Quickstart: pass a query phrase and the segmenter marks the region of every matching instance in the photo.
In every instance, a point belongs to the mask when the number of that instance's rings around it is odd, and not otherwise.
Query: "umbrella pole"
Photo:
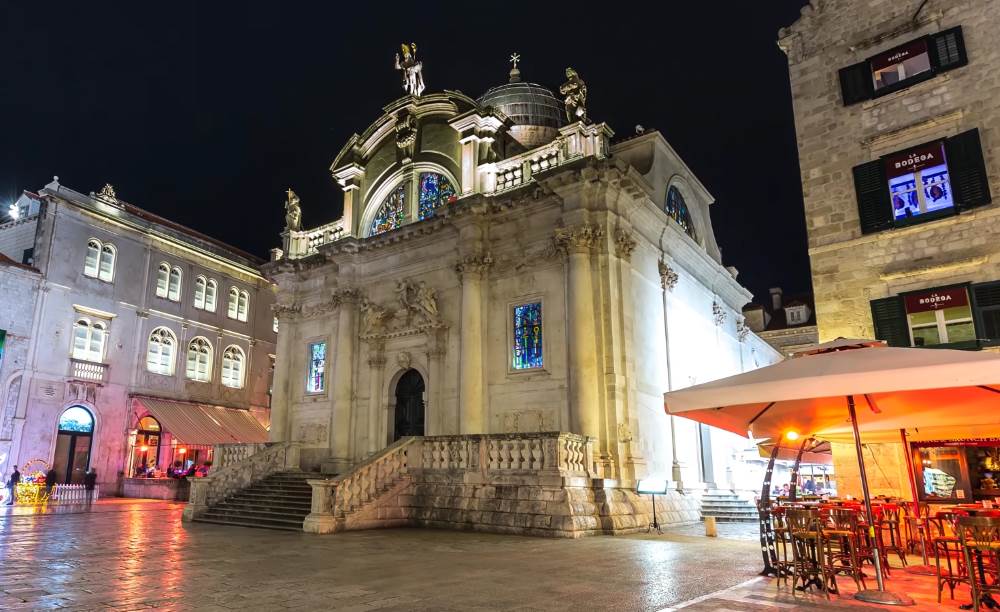
[[[893,593],[885,590],[883,570],[881,563],[882,551],[880,540],[877,536],[863,453],[853,395],[848,395],[847,399],[857,457],[869,535],[874,549],[873,559],[876,576],[877,590],[866,589],[856,593],[855,598],[861,601],[886,605],[915,605],[914,601],[906,596]]]
[[[764,569],[760,572],[760,576],[780,576],[781,572],[778,560],[774,533],[771,520],[770,495],[773,471],[777,456],[780,450],[780,440],[772,450],[765,473],[761,495],[758,501],[758,512],[761,550],[764,564]]]
[[[936,575],[936,568],[929,565],[925,535],[926,526],[923,521],[920,511],[919,494],[915,477],[915,471],[905,429],[900,429],[901,440],[903,445],[903,450],[906,461],[907,471],[913,503],[915,522],[919,534],[923,565],[912,565],[905,568],[906,572],[919,575]]]

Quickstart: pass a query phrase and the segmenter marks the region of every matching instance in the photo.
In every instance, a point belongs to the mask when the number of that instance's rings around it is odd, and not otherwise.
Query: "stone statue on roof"
[[[577,121],[587,122],[586,104],[587,92],[586,84],[580,77],[575,70],[570,67],[566,69],[567,82],[560,86],[559,92],[564,96],[564,103],[567,120],[570,124]]]
[[[425,86],[422,74],[422,62],[416,59],[416,55],[417,49],[416,44],[411,42],[409,46],[401,43],[402,59],[399,53],[396,54],[395,63],[395,69],[403,71],[403,89],[408,93],[418,98],[424,90]]]
[[[300,199],[290,187],[287,191],[287,197],[285,205],[286,215],[285,214],[286,225],[286,229],[292,231],[297,231],[301,230],[301,214]]]

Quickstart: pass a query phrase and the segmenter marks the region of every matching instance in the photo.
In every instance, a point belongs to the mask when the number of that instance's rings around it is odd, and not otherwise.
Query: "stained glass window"
[[[94,421],[92,416],[89,411],[80,406],[72,406],[63,412],[58,424],[59,431],[63,431],[87,433],[92,432],[94,427]]]
[[[541,303],[535,302],[515,306],[513,312],[514,341],[512,363],[513,368],[517,370],[539,368],[543,367],[542,320]]]
[[[422,220],[433,216],[435,207],[451,201],[455,198],[455,190],[448,178],[440,174],[431,172],[424,172],[420,174],[419,191],[419,219]]]
[[[671,186],[668,191],[665,206],[665,212],[678,223],[685,232],[693,239],[697,241],[696,231],[686,203],[679,190],[675,187]]]
[[[374,236],[401,227],[405,219],[406,213],[405,206],[407,185],[404,183],[396,187],[385,199],[376,213],[370,228],[370,235]]]
[[[307,382],[307,392],[312,393],[319,393],[324,391],[325,387],[325,374],[326,346],[326,342],[317,342],[309,345],[309,370]]]

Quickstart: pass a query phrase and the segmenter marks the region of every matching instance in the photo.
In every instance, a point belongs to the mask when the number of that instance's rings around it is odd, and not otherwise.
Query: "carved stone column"
[[[357,337],[356,322],[357,303],[360,297],[356,289],[344,289],[334,293],[333,302],[338,308],[338,325],[335,343],[333,347],[336,355],[332,380],[333,407],[330,434],[330,461],[337,470],[347,469],[351,463],[351,418],[353,395],[355,341]]]
[[[270,411],[270,424],[269,439],[273,442],[282,442],[291,441],[291,417],[289,409],[290,401],[289,378],[294,351],[294,341],[293,316],[300,308],[296,305],[274,304],[273,311],[279,322],[274,374],[272,384],[272,393]]]
[[[460,433],[465,434],[476,434],[485,433],[484,422],[485,405],[483,363],[483,340],[485,332],[482,319],[483,299],[483,277],[493,261],[487,252],[463,258],[456,267],[462,283],[460,338],[459,384],[460,392]]]
[[[596,338],[596,321],[594,303],[594,286],[591,267],[591,252],[603,235],[603,229],[592,225],[582,225],[578,227],[557,229],[554,239],[555,245],[566,254],[567,262],[568,290],[567,314],[569,321],[569,353],[568,357],[570,374],[569,391],[571,426],[573,432],[601,440],[601,424],[599,398],[599,387],[601,383],[598,366]]]
[[[382,389],[384,382],[384,373],[386,362],[384,350],[384,341],[378,340],[371,340],[368,346],[369,384],[368,437],[368,452],[372,454],[378,452],[386,445],[387,439],[386,430],[382,423],[387,410],[382,400]]]
[[[427,391],[428,405],[425,411],[425,435],[446,435],[453,432],[447,431],[443,422],[444,417],[441,407],[440,398],[443,379],[443,358],[445,354],[445,330],[428,330],[426,354],[428,366],[428,387]]]
[[[360,219],[361,211],[360,207],[362,203],[359,198],[360,192],[360,186],[364,176],[364,169],[355,162],[334,171],[333,175],[344,192],[344,200],[342,220],[342,225],[345,236],[355,236],[360,235],[360,230],[354,226]]]

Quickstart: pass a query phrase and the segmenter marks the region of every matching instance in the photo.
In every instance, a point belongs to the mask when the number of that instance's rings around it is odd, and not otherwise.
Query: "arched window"
[[[169,277],[169,281],[167,294],[167,298],[172,301],[180,301],[182,273],[179,267],[174,267],[170,270]]]
[[[99,363],[103,361],[104,350],[106,338],[106,324],[99,321],[93,322],[86,318],[79,318],[74,325],[74,334],[72,358]]]
[[[206,339],[202,337],[196,337],[188,344],[186,374],[189,379],[202,382],[207,382],[211,381],[212,355],[213,352],[211,343]]]
[[[222,363],[222,385],[233,388],[243,388],[245,356],[242,349],[234,345],[230,345],[224,351]]]
[[[418,208],[418,218],[422,220],[433,216],[435,207],[453,201],[456,197],[455,190],[449,179],[441,174],[430,172],[424,172],[419,175]]]
[[[56,473],[56,483],[83,484],[84,476],[89,467],[90,454],[95,422],[92,414],[85,408],[81,406],[71,406],[62,413],[58,422],[58,429],[53,467]]]
[[[217,282],[213,279],[209,279],[206,286],[205,293],[205,310],[212,312],[216,312],[217,296],[217,291],[218,287]]]
[[[237,316],[238,320],[245,322],[248,320],[249,294],[246,290],[240,292],[238,301],[237,312]]]
[[[399,185],[386,196],[376,213],[370,227],[369,235],[374,236],[401,227],[406,217],[406,194],[408,185],[404,182]]]
[[[194,307],[198,309],[205,309],[205,304],[207,280],[204,276],[198,276],[195,281],[194,292]]]
[[[168,328],[158,327],[152,331],[148,340],[147,355],[147,371],[162,375],[173,375],[176,340],[174,335]]]
[[[158,462],[160,442],[162,432],[160,423],[153,416],[146,416],[139,420],[134,444],[130,474],[138,475],[146,472],[149,465],[157,466]]]
[[[232,319],[236,319],[238,312],[238,304],[240,293],[236,287],[232,287],[229,291],[229,295],[227,307],[227,316]]]
[[[97,278],[99,273],[99,263],[102,245],[101,242],[95,239],[90,239],[88,242],[85,260],[84,275],[90,277]]]
[[[696,241],[698,240],[694,224],[685,201],[681,193],[674,185],[668,189],[664,210],[690,237]]]
[[[112,282],[114,275],[114,270],[116,258],[116,249],[111,243],[104,243],[101,248],[98,277],[101,281]]]
[[[164,298],[168,297],[168,289],[170,273],[170,266],[164,262],[159,264],[157,271],[156,292],[156,296]]]

